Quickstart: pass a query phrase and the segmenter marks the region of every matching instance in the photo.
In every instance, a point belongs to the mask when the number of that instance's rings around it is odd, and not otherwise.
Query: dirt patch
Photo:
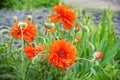
[[[41,22],[42,20],[46,20],[48,15],[50,12],[50,10],[48,9],[44,9],[40,11],[14,11],[10,10],[6,11],[4,10],[0,10],[0,26],[2,26],[4,28],[8,27],[12,27],[13,25],[13,18],[14,16],[18,16],[18,19],[21,20],[25,20],[27,17],[27,15],[32,15],[33,16],[33,20],[36,25],[40,28],[44,26],[41,26]],[[86,13],[91,14],[93,17],[93,21],[95,25],[98,25],[100,21],[102,14],[102,12],[90,11],[83,11],[82,14],[83,17],[85,14]],[[115,31],[116,35],[120,35],[120,12],[115,12],[114,15],[113,21],[114,23]]]

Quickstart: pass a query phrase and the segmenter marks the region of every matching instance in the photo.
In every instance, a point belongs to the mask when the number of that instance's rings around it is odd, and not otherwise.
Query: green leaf
[[[101,62],[103,63],[101,64],[107,64],[107,63],[112,61],[110,60],[113,60],[118,51],[120,44],[116,42],[113,46],[109,47],[108,51],[105,53],[103,53],[104,55]]]

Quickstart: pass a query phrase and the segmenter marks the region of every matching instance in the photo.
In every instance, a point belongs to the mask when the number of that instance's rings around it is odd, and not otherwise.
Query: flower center
[[[65,55],[63,51],[61,51],[57,54],[61,57],[64,57]]]

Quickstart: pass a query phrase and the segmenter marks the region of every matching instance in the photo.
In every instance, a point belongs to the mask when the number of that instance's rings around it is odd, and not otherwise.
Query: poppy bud
[[[77,34],[77,37],[81,38],[83,34],[84,33],[80,30]]]
[[[2,29],[2,26],[0,26],[0,29]]]
[[[1,33],[4,34],[8,34],[9,32],[9,30],[8,29],[5,29],[1,30]]]
[[[76,25],[75,30],[75,32],[78,32],[80,29],[80,25]]]
[[[27,23],[23,22],[19,22],[18,26],[24,28],[28,27],[27,26]]]
[[[83,26],[82,28],[84,32],[88,33],[88,35],[90,31],[88,27],[87,26]]]
[[[27,16],[28,21],[32,20],[32,16],[30,15]]]
[[[23,22],[19,22],[18,25],[19,27],[22,26]]]
[[[24,22],[22,25],[23,28],[26,28],[27,27],[27,23]]]
[[[81,41],[81,39],[79,38],[75,38],[75,42],[80,43]]]
[[[104,56],[102,55],[103,53],[102,52],[95,52],[93,56],[94,56],[95,59],[100,59]]]
[[[53,28],[54,26],[55,28],[55,24],[53,23],[44,23],[45,27],[49,29]]]
[[[14,16],[13,21],[16,22],[17,20],[17,16]]]
[[[91,42],[87,41],[88,45],[91,50],[94,50],[96,48],[94,46]]]

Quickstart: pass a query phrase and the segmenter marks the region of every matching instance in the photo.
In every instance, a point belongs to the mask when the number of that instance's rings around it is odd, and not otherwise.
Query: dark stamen
[[[65,55],[63,51],[60,51],[58,55],[61,57],[64,57]]]

